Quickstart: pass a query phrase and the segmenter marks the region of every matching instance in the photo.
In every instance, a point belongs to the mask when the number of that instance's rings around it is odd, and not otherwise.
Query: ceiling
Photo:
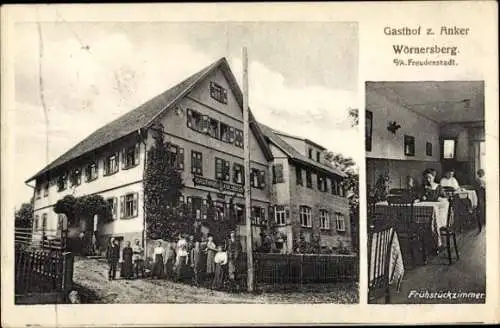
[[[418,82],[367,82],[366,87],[366,93],[375,92],[380,95],[384,96],[387,100],[400,105],[440,124],[456,122],[475,122],[484,121],[484,81],[420,81]]]

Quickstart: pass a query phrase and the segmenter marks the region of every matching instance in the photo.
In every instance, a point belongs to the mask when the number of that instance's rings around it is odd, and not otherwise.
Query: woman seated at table
[[[441,197],[445,195],[444,194],[441,188],[440,184],[439,184],[435,182],[433,174],[429,172],[428,172],[424,174],[423,181],[423,188],[421,198],[422,201],[438,201],[440,196]]]
[[[440,182],[441,187],[450,187],[456,190],[460,189],[459,183],[458,182],[454,176],[454,171],[455,170],[451,169],[447,171],[441,179]]]

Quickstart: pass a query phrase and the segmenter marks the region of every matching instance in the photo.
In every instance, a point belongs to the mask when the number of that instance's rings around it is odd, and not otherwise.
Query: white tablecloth
[[[449,207],[449,201],[445,198],[439,198],[439,201],[435,202],[427,201],[422,201],[414,203],[414,211],[413,215],[415,220],[420,221],[419,218],[425,217],[429,217],[431,221],[431,225],[432,231],[436,238],[437,245],[440,246],[442,245],[442,241],[439,237],[439,229],[446,226],[447,222],[447,218]],[[376,213],[384,214],[387,210],[389,206],[387,201],[386,201],[376,203],[375,210]]]
[[[478,199],[477,194],[475,190],[458,190],[460,191],[456,191],[455,194],[460,194],[465,196],[466,195],[469,200],[470,198],[471,203],[473,208],[476,208],[478,203]]]

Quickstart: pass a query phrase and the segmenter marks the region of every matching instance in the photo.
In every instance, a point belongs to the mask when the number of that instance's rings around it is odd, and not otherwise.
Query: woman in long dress
[[[121,271],[121,277],[127,279],[132,279],[134,274],[132,258],[133,256],[133,251],[131,247],[131,243],[127,240],[126,245],[123,249],[122,253],[122,257],[123,261]]]
[[[175,243],[171,242],[170,241],[167,245],[166,253],[165,258],[165,275],[167,279],[171,279],[175,276],[173,276],[174,272],[174,266],[176,259]]]
[[[215,273],[214,278],[212,284],[212,289],[220,290],[224,287],[224,283],[226,278],[226,272],[228,260],[227,256],[227,252],[223,251],[221,246],[220,245],[214,259],[215,267]]]
[[[207,255],[206,266],[206,273],[208,281],[211,281],[215,273],[215,261],[214,263],[215,256],[217,249],[216,245],[213,240],[213,236],[209,235],[208,238],[206,250]]]
[[[162,245],[160,241],[159,242],[158,240],[157,245],[154,249],[153,255],[154,259],[154,263],[152,273],[152,278],[162,278],[164,275],[164,265],[163,254],[165,253],[165,249],[160,245]]]

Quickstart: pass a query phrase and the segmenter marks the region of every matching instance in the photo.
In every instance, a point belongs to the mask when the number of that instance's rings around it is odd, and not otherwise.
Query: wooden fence
[[[285,288],[290,284],[297,285],[316,283],[320,283],[353,282],[358,281],[359,273],[359,261],[357,255],[352,255],[292,254],[288,255],[280,254],[254,253],[255,283],[269,285],[275,288]],[[242,258],[242,280],[246,275],[246,257]]]
[[[18,296],[27,295],[38,295],[37,299],[42,299],[41,295],[63,295],[57,299],[65,299],[72,287],[73,267],[73,255],[67,252],[36,250],[25,249],[17,246],[15,252],[15,284],[16,304]]]
[[[55,250],[62,251],[66,249],[67,232],[59,230],[45,229],[33,232],[32,228],[15,228],[15,243],[25,248]]]

